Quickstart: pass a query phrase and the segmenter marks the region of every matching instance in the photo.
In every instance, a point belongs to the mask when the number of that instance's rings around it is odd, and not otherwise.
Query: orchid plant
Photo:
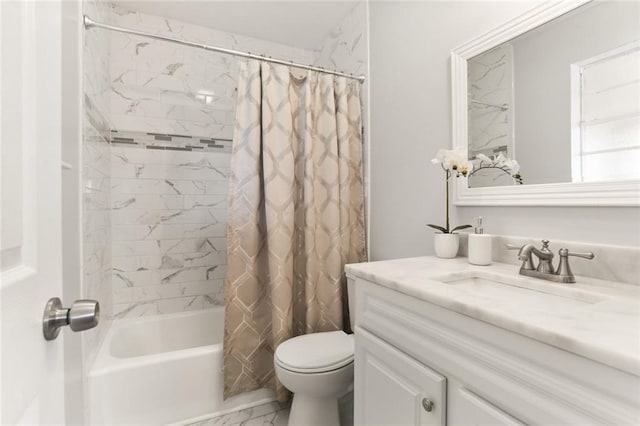
[[[493,159],[483,154],[478,154],[475,158],[479,161],[475,167],[473,162],[468,160],[467,154],[465,149],[460,149],[448,150],[440,149],[435,158],[430,161],[434,164],[440,164],[445,173],[445,192],[446,196],[445,205],[445,216],[446,222],[444,227],[432,224],[426,225],[447,234],[452,234],[460,230],[470,228],[472,225],[461,225],[451,229],[449,215],[449,182],[452,177],[458,178],[471,176],[480,170],[487,169],[497,169],[509,175],[519,184],[523,184],[523,180],[520,172],[520,166],[518,162],[507,157],[502,153],[497,154]]]
[[[520,164],[515,160],[510,159],[501,152],[493,158],[491,158],[483,154],[478,154],[475,158],[479,161],[477,165],[469,175],[470,176],[483,169],[497,169],[512,177],[516,183],[523,184],[523,179],[520,173]]]
[[[473,163],[468,160],[466,150],[462,149],[448,150],[440,149],[435,158],[430,161],[434,164],[440,164],[445,173],[445,191],[446,195],[445,206],[446,215],[445,213],[446,222],[444,227],[432,224],[426,225],[445,234],[452,234],[459,230],[470,228],[472,225],[460,225],[452,229],[450,228],[449,207],[449,182],[452,177],[460,178],[461,177],[466,177],[473,171]]]

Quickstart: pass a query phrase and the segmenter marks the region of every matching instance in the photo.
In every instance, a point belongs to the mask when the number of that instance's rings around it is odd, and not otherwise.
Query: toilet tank
[[[347,276],[347,289],[348,305],[350,321],[352,331],[356,330],[355,329],[355,316],[356,312],[355,297],[355,279]]]

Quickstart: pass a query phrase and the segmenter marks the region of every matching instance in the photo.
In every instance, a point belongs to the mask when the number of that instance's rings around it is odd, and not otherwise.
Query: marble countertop
[[[490,266],[469,265],[466,258],[442,259],[431,257],[420,257],[346,265],[346,275],[363,279],[520,334],[636,375],[640,377],[640,286],[577,276],[577,284],[560,284],[518,275],[519,266],[493,262]],[[513,283],[517,286],[497,284],[477,285],[473,284],[457,285],[445,282],[460,278],[467,274],[474,274],[489,279]]]

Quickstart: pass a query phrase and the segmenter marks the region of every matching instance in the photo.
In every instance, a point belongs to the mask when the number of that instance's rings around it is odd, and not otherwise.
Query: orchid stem
[[[446,196],[446,230],[448,234],[450,229],[449,212],[449,185],[450,171],[446,170],[445,188]]]

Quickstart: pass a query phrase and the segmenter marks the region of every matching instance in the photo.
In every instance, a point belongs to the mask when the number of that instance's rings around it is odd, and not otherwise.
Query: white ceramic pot
[[[455,258],[457,254],[459,246],[459,234],[436,233],[434,238],[435,252],[437,257],[442,258]]]

